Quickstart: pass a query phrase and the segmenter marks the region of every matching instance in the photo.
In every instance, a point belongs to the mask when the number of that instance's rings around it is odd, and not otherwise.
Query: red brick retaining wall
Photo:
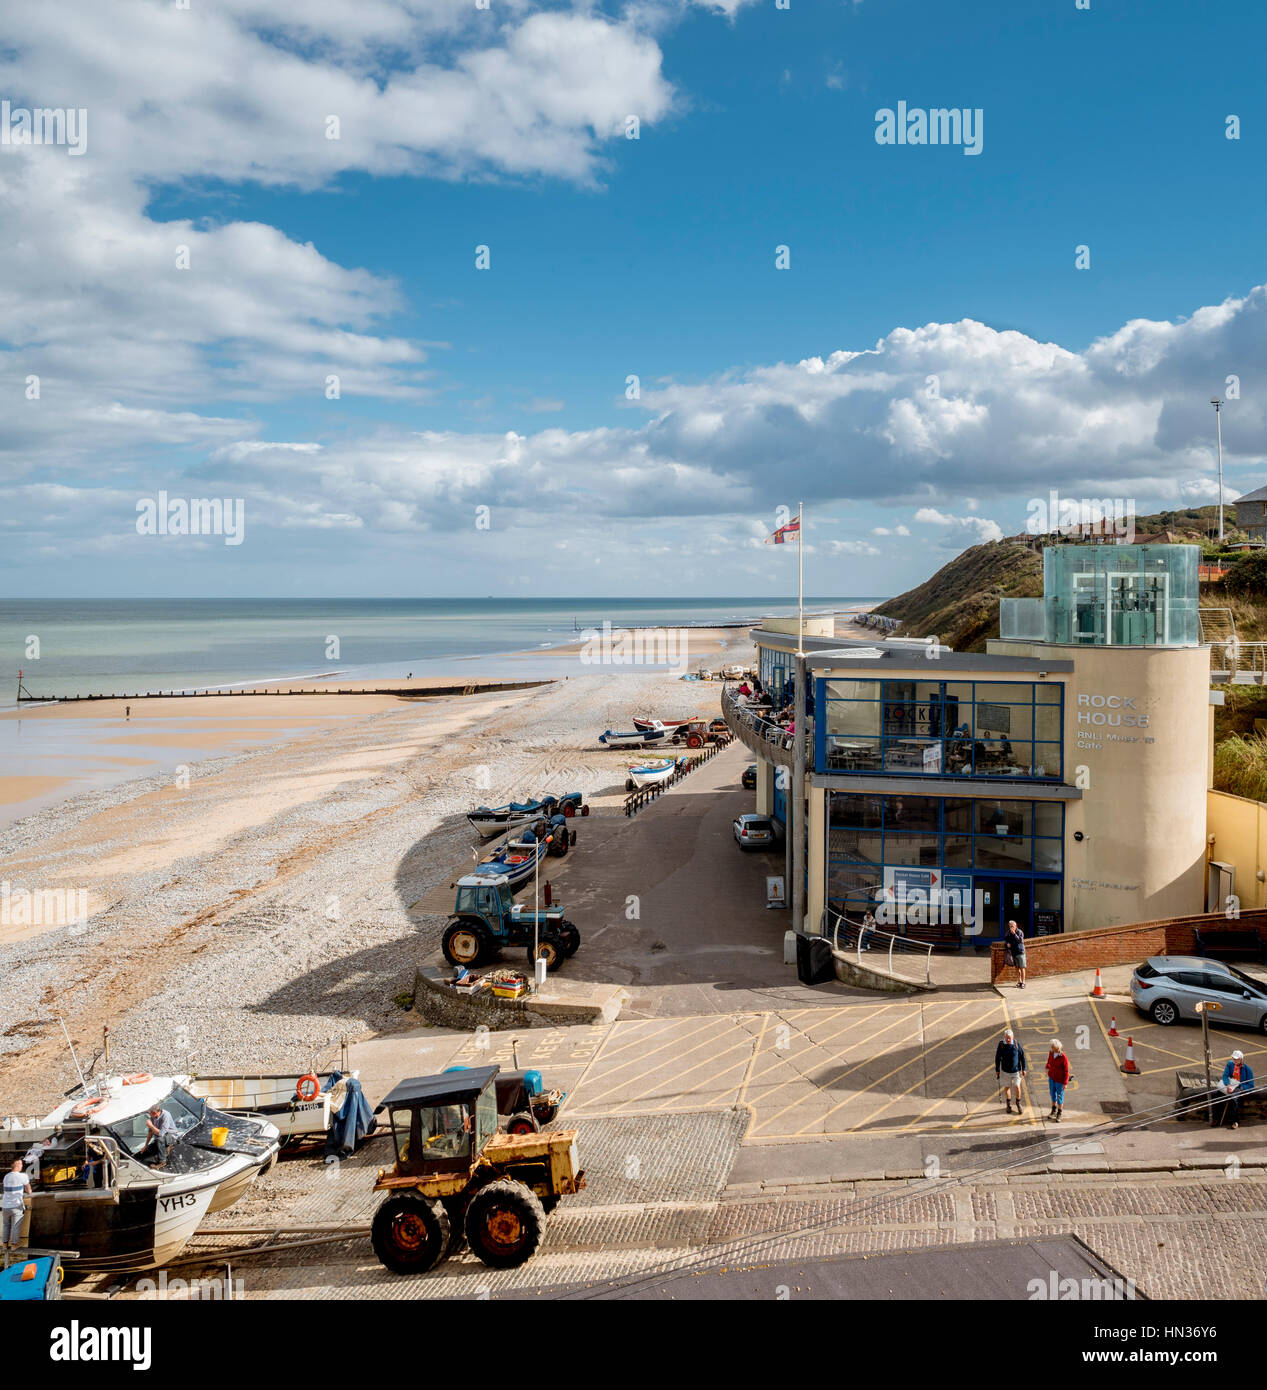
[[[1164,954],[1191,954],[1195,952],[1195,929],[1204,926],[1221,931],[1267,929],[1267,909],[1248,909],[1236,920],[1229,920],[1221,913],[1198,914],[1088,931],[1077,931],[1031,939],[1026,942],[1027,977],[1040,977],[1071,971],[1122,964],[1136,964],[1150,956]],[[1000,941],[991,945],[991,982],[1016,980],[1016,971],[1005,963],[1005,948]]]

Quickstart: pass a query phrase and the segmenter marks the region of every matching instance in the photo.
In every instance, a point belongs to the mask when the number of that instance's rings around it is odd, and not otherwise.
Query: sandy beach
[[[207,1070],[328,1063],[341,1038],[360,1039],[399,1025],[405,1015],[392,1000],[410,988],[416,963],[435,956],[446,916],[416,906],[469,862],[476,838],[463,817],[475,804],[582,789],[596,816],[620,814],[628,753],[602,748],[596,735],[644,711],[672,717],[717,712],[720,685],[682,681],[673,674],[582,666],[573,656],[570,677],[526,689],[418,699],[403,695],[209,696],[186,700],[132,701],[129,721],[109,701],[91,706],[118,755],[149,763],[161,749],[197,747],[206,755],[185,764],[60,799],[0,831],[0,878],[14,892],[52,892],[88,906],[85,922],[0,921],[0,1113],[43,1111],[75,1078],[57,1019],[62,1016],[84,1064],[100,1049],[108,1026],[112,1069]],[[709,653],[745,664],[753,652],[745,631],[712,633]],[[73,704],[23,711],[21,721],[55,730],[82,718]],[[0,781],[0,801],[30,789]]]

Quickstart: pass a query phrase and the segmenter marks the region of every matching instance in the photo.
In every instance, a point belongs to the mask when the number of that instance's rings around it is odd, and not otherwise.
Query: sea
[[[290,679],[372,680],[469,675],[472,680],[530,679],[565,673],[553,650],[585,639],[585,633],[620,629],[741,624],[796,613],[796,598],[762,597],[709,598],[409,599],[200,599],[155,597],[120,599],[0,599],[0,709],[15,707],[19,676],[26,694],[52,699],[77,694],[137,695],[155,691],[225,689]],[[807,614],[881,602],[881,598],[813,596],[804,600]],[[574,655],[567,673],[576,674]]]

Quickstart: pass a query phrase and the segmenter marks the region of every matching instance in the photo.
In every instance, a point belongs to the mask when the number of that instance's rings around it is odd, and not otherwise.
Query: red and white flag
[[[799,516],[778,529],[765,539],[765,544],[784,544],[790,536],[795,536],[800,530],[800,518]]]

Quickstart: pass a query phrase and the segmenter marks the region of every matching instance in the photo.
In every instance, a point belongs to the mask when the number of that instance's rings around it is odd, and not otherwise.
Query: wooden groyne
[[[138,701],[142,700],[314,695],[386,695],[408,698],[466,695],[532,688],[552,683],[549,679],[511,682],[477,682],[439,686],[380,686],[347,688],[334,686],[279,687],[185,690],[163,690],[128,693],[97,693],[51,696],[32,695],[23,690],[17,697],[19,703],[68,703],[102,701]]]

